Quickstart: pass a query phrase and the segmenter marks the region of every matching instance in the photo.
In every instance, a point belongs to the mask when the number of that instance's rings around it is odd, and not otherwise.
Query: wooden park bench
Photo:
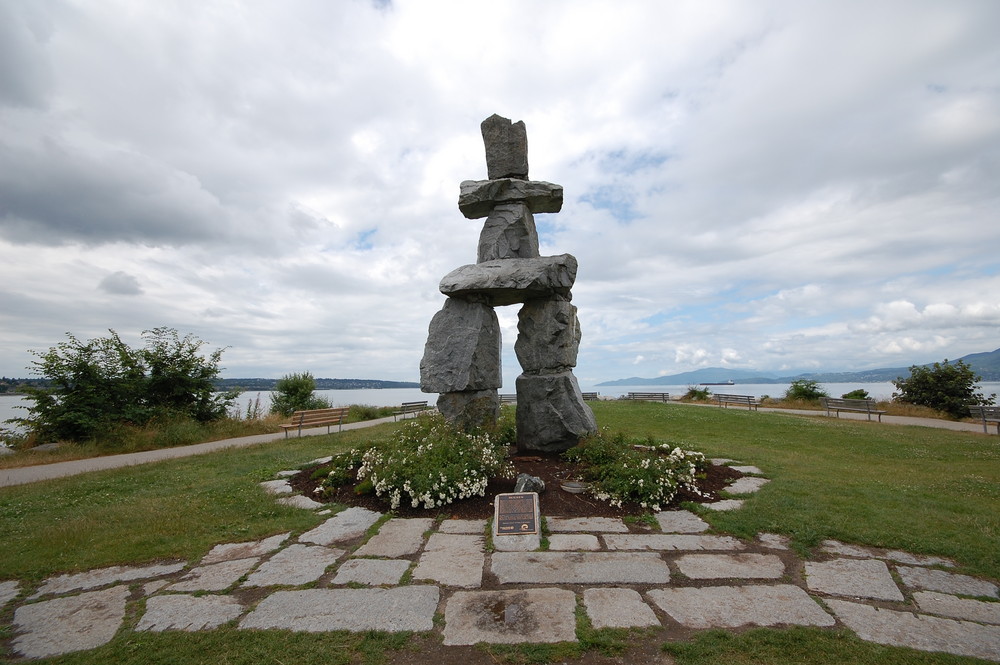
[[[403,402],[398,410],[396,410],[394,414],[394,419],[395,421],[397,416],[405,418],[408,414],[413,414],[414,416],[420,412],[429,409],[427,401],[416,401],[414,402]]]
[[[717,393],[714,396],[718,402],[720,407],[728,408],[728,404],[733,404],[746,406],[750,409],[754,410],[758,410],[759,403],[755,397],[750,395],[727,394]]]
[[[588,401],[595,401],[599,400],[599,392],[583,392],[582,394],[583,400]]]
[[[995,423],[997,426],[997,431],[1000,435],[1000,406],[969,405],[969,409],[973,418],[977,418],[981,419],[983,425],[984,433],[988,433],[988,423]]]
[[[501,404],[516,404],[517,400],[516,394],[500,394],[500,400]]]
[[[820,397],[821,405],[826,409],[828,417],[831,411],[835,411],[838,418],[840,411],[866,413],[870,422],[872,414],[877,415],[880,423],[881,416],[885,411],[878,410],[875,399],[852,399],[825,397]]]
[[[295,411],[291,417],[291,422],[279,425],[285,432],[287,439],[289,430],[297,429],[300,437],[302,429],[326,426],[329,434],[331,425],[338,425],[338,432],[342,427],[342,423],[349,413],[350,407],[338,407],[321,409]]]
[[[643,392],[628,392],[626,399],[633,400],[654,401],[669,402],[669,393]]]

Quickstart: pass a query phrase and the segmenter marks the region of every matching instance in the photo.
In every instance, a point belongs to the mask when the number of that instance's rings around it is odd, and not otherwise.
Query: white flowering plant
[[[468,433],[448,423],[438,414],[427,414],[408,422],[390,438],[363,449],[356,449],[335,458],[324,487],[331,489],[356,479],[361,487],[369,488],[374,494],[387,500],[393,509],[403,506],[431,509],[474,496],[484,496],[489,480],[496,477],[514,477],[514,468],[508,459],[506,438],[486,431]]]
[[[584,479],[590,483],[590,491],[597,498],[620,508],[625,502],[633,502],[645,508],[656,511],[664,509],[681,487],[699,494],[697,478],[706,471],[707,463],[703,453],[687,451],[676,445],[652,439],[632,439],[621,433],[612,433],[602,430],[564,453],[565,459],[582,464]]]

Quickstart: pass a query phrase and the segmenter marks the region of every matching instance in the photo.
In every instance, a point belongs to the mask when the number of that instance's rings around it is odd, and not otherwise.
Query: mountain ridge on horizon
[[[910,366],[903,367],[870,369],[852,372],[809,372],[788,375],[773,371],[733,369],[713,367],[653,378],[632,377],[607,381],[595,384],[597,386],[623,386],[668,385],[707,383],[723,383],[730,380],[745,383],[763,384],[776,383],[789,383],[794,380],[805,379],[825,383],[838,383],[859,382],[870,383],[892,381],[897,378],[909,376]],[[970,354],[948,362],[964,361],[985,381],[1000,381],[1000,348],[993,351]],[[922,366],[930,366],[932,362]]]

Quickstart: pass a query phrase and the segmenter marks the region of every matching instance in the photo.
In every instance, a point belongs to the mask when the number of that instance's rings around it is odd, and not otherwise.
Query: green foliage
[[[909,378],[898,378],[892,382],[899,392],[893,393],[893,399],[902,402],[929,407],[944,412],[955,418],[970,416],[968,405],[973,404],[989,405],[994,403],[996,395],[985,396],[975,388],[980,378],[962,359],[951,364],[947,359],[942,363],[935,363],[931,366],[911,366]]]
[[[346,422],[358,422],[377,419],[392,416],[396,410],[392,407],[387,407],[367,405],[350,405]]]
[[[857,389],[844,394],[841,397],[844,399],[871,399],[871,397],[867,391],[863,389]]]
[[[658,511],[667,505],[680,487],[696,490],[696,474],[705,468],[705,458],[701,453],[685,451],[676,446],[653,439],[632,439],[621,433],[610,434],[605,430],[590,437],[564,453],[566,459],[586,465],[584,478],[591,483],[591,491],[598,498],[619,507],[626,502],[635,502],[643,507]]]
[[[212,381],[218,374],[222,348],[204,357],[200,352],[204,342],[190,335],[181,338],[175,329],[161,327],[142,332],[145,348],[131,349],[113,329],[108,336],[84,342],[67,333],[68,339],[45,352],[34,352],[33,372],[48,379],[49,387],[27,387],[27,397],[34,403],[27,408],[29,416],[11,420],[23,426],[41,441],[66,440],[79,442],[99,438],[102,433],[124,424],[144,425],[157,418],[175,419],[182,418],[206,423],[224,417],[228,407],[236,397],[236,392],[216,394]]]
[[[356,449],[335,458],[325,488],[339,487],[355,477],[361,483],[369,483],[375,494],[388,500],[393,509],[405,503],[413,507],[433,508],[449,504],[456,500],[484,495],[489,479],[499,476],[512,477],[513,467],[506,458],[507,445],[499,442],[488,432],[467,433],[446,422],[440,414],[425,414],[403,425],[393,436],[363,449]]]
[[[689,386],[686,393],[682,396],[682,400],[693,401],[709,401],[712,393],[709,388],[703,387]]]
[[[818,382],[814,380],[804,379],[793,380],[785,393],[785,399],[793,400],[818,401],[820,397],[827,397],[827,393],[820,388]]]
[[[316,381],[310,372],[287,374],[275,384],[275,393],[272,397],[271,412],[287,417],[291,415],[294,411],[327,408],[331,407],[329,401],[313,394],[316,388]]]

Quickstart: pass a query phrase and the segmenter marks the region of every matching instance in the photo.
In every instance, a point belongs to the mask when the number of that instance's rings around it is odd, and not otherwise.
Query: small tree
[[[946,413],[955,418],[970,416],[968,405],[990,405],[994,403],[996,395],[985,396],[976,389],[976,384],[981,378],[962,360],[950,363],[946,358],[943,363],[935,363],[931,366],[911,366],[909,378],[898,378],[892,382],[899,392],[893,392],[893,399],[902,402],[929,407]]]
[[[275,393],[272,398],[271,412],[280,414],[286,417],[291,415],[294,411],[327,408],[331,405],[327,399],[313,395],[317,384],[311,373],[306,372],[299,374],[295,373],[286,375],[275,383]]]
[[[792,381],[785,394],[785,399],[793,400],[816,401],[821,397],[826,397],[829,395],[820,388],[818,382],[814,380],[804,379],[798,379]]]

